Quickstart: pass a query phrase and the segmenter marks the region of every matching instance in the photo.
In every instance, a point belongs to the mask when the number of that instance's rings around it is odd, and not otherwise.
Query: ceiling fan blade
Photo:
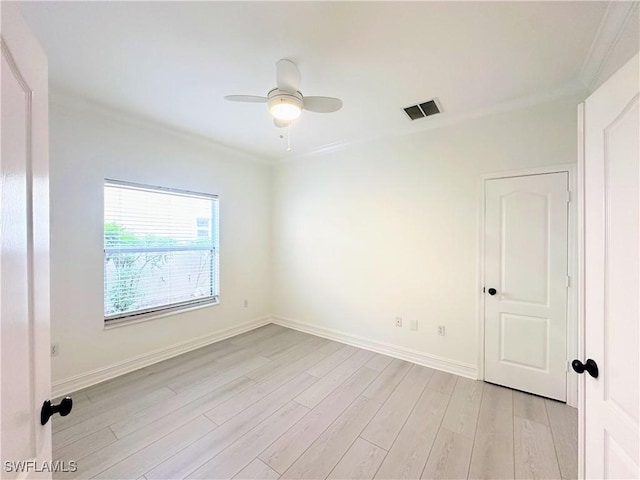
[[[303,97],[303,108],[306,110],[319,113],[329,113],[337,111],[342,108],[343,104],[341,100],[337,98],[329,97],[315,96]]]
[[[300,90],[301,76],[299,69],[292,61],[285,59],[281,59],[276,64],[276,76],[278,89],[294,93]]]
[[[289,126],[291,122],[290,121],[282,120],[275,118],[274,119],[274,125],[278,128],[283,128]]]
[[[266,103],[269,101],[266,97],[247,95],[230,95],[223,97],[227,100],[236,102],[259,103]]]

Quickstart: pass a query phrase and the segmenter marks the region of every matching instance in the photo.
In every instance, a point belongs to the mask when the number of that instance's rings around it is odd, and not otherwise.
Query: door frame
[[[477,321],[478,355],[477,359],[479,380],[484,380],[485,372],[485,321],[484,316],[485,296],[483,292],[485,269],[484,247],[485,227],[485,197],[487,180],[557,173],[567,173],[568,177],[570,196],[568,215],[568,273],[570,277],[570,283],[567,294],[567,355],[565,367],[567,374],[567,405],[578,407],[578,380],[576,375],[571,375],[569,366],[571,359],[578,358],[578,294],[580,284],[578,274],[578,208],[579,198],[576,180],[576,164],[561,164],[518,170],[482,174],[480,178],[478,256],[477,292]]]
[[[584,354],[585,350],[585,299],[584,295],[585,277],[585,210],[584,172],[585,166],[585,136],[584,131],[585,123],[584,101],[577,106],[577,134],[578,140],[577,147],[576,188],[577,232],[576,231],[577,263],[576,274],[577,278],[575,295],[576,307],[576,336],[577,342],[575,358],[580,359],[586,358]],[[585,439],[585,406],[586,396],[585,387],[586,375],[571,375],[575,378],[576,388],[576,405],[578,412],[578,479],[584,478],[585,472],[585,454],[586,450]]]

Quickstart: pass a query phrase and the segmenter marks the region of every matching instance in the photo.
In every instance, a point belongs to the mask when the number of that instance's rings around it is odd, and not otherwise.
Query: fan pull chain
[[[291,142],[291,126],[292,122],[290,122],[287,127],[287,151],[290,152],[292,151]]]

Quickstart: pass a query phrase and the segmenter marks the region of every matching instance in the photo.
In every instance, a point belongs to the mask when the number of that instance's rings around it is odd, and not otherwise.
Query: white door
[[[566,353],[568,242],[568,172],[553,173],[487,180],[485,184],[485,236],[484,240],[485,262],[485,380],[494,383],[562,401],[566,401]]]
[[[1,359],[0,396],[0,450],[2,478],[26,478],[50,476],[48,472],[38,474],[36,470],[47,470],[51,459],[51,423],[41,426],[40,415],[43,402],[49,398],[50,390],[49,264],[48,129],[47,60],[35,38],[27,29],[15,3],[2,2],[1,39],[2,52],[1,85],[0,223],[0,355]]]
[[[639,371],[640,367],[639,344],[639,252],[640,246],[639,223],[640,128],[639,93],[639,62],[637,55],[585,101],[585,157],[584,162],[585,242],[585,355],[598,365],[599,374],[596,379],[584,373],[585,401],[585,473],[588,478],[608,479],[639,478]]]

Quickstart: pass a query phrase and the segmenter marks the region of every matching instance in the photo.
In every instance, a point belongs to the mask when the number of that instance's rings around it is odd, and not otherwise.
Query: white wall
[[[59,342],[59,356],[52,358],[54,387],[70,379],[204,336],[238,326],[271,313],[270,290],[270,169],[253,158],[209,142],[138,121],[132,121],[66,97],[54,95],[50,111],[51,163],[51,254],[52,342]],[[220,267],[221,281],[219,305],[119,328],[105,330],[103,318],[103,182],[105,178],[218,194],[220,198]],[[249,308],[243,308],[243,299],[249,299]]]
[[[51,217],[52,341],[60,344],[60,355],[52,359],[54,385],[186,342],[264,318],[271,314],[445,359],[476,369],[477,248],[479,175],[485,173],[576,161],[576,96],[389,140],[373,141],[319,156],[296,159],[272,168],[253,157],[202,140],[114,114],[99,108],[55,94],[51,107]],[[105,178],[220,194],[221,210],[221,304],[134,325],[105,330],[103,320],[102,185]],[[435,326],[445,324],[448,335],[438,338]],[[403,329],[393,326],[396,315],[404,318]],[[410,320],[419,320],[418,332],[409,331]],[[243,299],[249,299],[249,308],[243,308]]]
[[[273,199],[274,313],[285,318],[450,360],[475,370],[477,349],[478,253],[479,176],[484,173],[576,162],[576,107],[580,99],[572,97],[389,140],[375,141],[319,156],[296,159],[278,166],[274,173]],[[418,332],[409,331],[410,320],[419,320]],[[438,324],[446,325],[446,337],[437,336]],[[404,319],[403,329],[393,326],[396,315]]]

